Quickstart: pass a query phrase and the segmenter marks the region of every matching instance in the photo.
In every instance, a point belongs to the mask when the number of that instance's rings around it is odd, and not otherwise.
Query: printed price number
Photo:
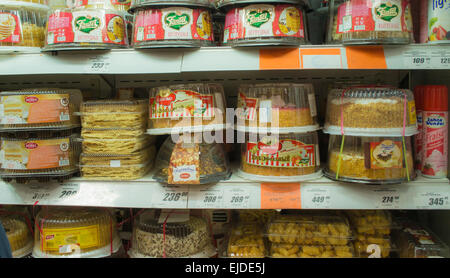
[[[106,72],[110,66],[109,57],[102,56],[98,56],[96,57],[90,58],[90,63],[86,66],[85,70],[88,72]]]
[[[216,203],[217,199],[218,199],[217,196],[210,196],[206,195],[204,198],[203,202],[206,203],[210,204],[215,203]]]
[[[223,199],[224,206],[228,206],[234,208],[247,208],[249,204],[250,196],[249,192],[246,190],[232,190],[230,191],[226,190],[224,196],[224,201]]]
[[[321,204],[325,202],[325,200],[330,199],[330,197],[328,196],[315,196],[312,198],[312,202],[314,203]]]
[[[39,200],[48,199],[50,196],[50,192],[34,192],[32,198],[32,200],[37,201],[35,200]]]
[[[427,204],[431,207],[439,206],[443,206],[445,204],[445,200],[448,200],[448,197],[441,197],[439,198],[429,198],[429,203]]]
[[[450,57],[441,57],[441,64],[444,65],[450,65]]]
[[[164,193],[163,201],[166,202],[175,202],[179,201],[181,197],[187,197],[188,193],[186,192],[173,192],[169,193]]]
[[[103,62],[94,62],[93,64],[92,62],[91,69],[94,70],[99,70],[105,67],[105,63]]]
[[[399,201],[399,196],[381,196],[382,201],[380,202],[383,204],[394,204],[394,202]]]
[[[418,57],[413,57],[412,59],[412,63],[416,65],[421,65],[425,64],[425,63],[430,61],[430,58]]]
[[[243,203],[245,199],[244,200],[244,196],[232,196],[231,201],[229,202],[237,204],[241,204]]]

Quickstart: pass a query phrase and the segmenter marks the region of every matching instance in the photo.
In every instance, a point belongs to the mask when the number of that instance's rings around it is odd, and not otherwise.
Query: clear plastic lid
[[[395,231],[394,236],[396,244],[400,250],[399,255],[400,258],[450,258],[450,251],[447,245],[432,232],[431,230],[416,223],[407,222],[402,224],[402,230]]]
[[[239,222],[242,223],[256,223],[265,225],[271,218],[279,214],[277,210],[273,210],[269,209],[265,210],[251,209],[243,209],[241,210],[237,210]]]
[[[7,131],[35,129],[45,129],[59,127],[75,127],[80,125],[79,117],[74,114],[79,111],[82,98],[82,94],[80,90],[53,89],[26,89],[17,91],[4,91],[0,93],[0,131],[9,130]]]
[[[76,0],[46,0],[47,4],[51,9],[72,8],[73,6],[74,8],[74,1]]]
[[[248,223],[241,223],[233,226],[229,234],[227,252],[227,257],[234,258],[264,258],[266,255],[266,250],[264,237],[263,230],[259,225]]]
[[[414,42],[411,4],[409,0],[393,0],[389,1],[381,0],[347,0],[345,1],[333,1],[334,9],[330,11],[331,21],[334,24],[329,24],[329,42],[341,42],[345,44],[408,44]]]
[[[96,100],[94,101],[87,101],[82,103],[80,108],[81,114],[81,122],[83,128],[92,129],[96,128],[103,129],[107,128],[112,129],[120,129],[124,128],[133,129],[145,128],[147,124],[146,120],[147,116],[147,104],[145,100]]]
[[[125,17],[125,12],[112,9],[74,8],[67,8],[65,9],[54,9],[49,12],[46,30],[45,43],[44,51],[62,50],[91,49],[100,49],[127,48],[129,45],[127,30],[127,23]]]
[[[45,30],[47,7],[42,5],[29,2],[9,1],[2,1],[0,4],[0,52],[6,49],[17,50],[21,50],[29,48],[39,48],[44,46]]]
[[[215,4],[219,7],[224,7],[230,5],[244,4],[263,3],[281,3],[279,4],[286,3],[304,5],[309,5],[309,0],[280,0],[276,1],[270,0],[216,0],[217,4]]]
[[[135,12],[133,38],[133,48],[176,47],[193,47],[212,46],[214,41],[213,26],[213,18],[210,9],[202,7],[197,7],[175,6],[170,5],[161,7],[147,7],[144,9],[140,9]]]
[[[196,254],[210,247],[212,239],[209,228],[205,220],[195,216],[179,217],[178,212],[175,210],[163,217],[159,214],[152,211],[146,211],[137,217],[134,228],[132,250],[143,255],[154,257],[184,257]]]
[[[155,6],[171,6],[175,5],[180,6],[184,6],[205,7],[211,8],[214,6],[213,5],[210,0],[131,0],[132,4],[131,5],[132,9],[144,7]]]
[[[260,3],[266,1],[254,1],[254,2],[242,5],[236,5],[227,10],[225,22],[223,44],[230,46],[247,46],[270,45],[289,45],[296,46],[307,43],[306,15],[302,7],[297,4],[281,3],[270,1],[272,3]]]
[[[153,88],[150,91],[149,116],[149,134],[163,133],[170,134],[174,129],[179,128],[186,127],[193,130],[199,127],[212,126],[218,126],[217,130],[222,130],[225,123],[226,104],[222,85],[211,83],[200,83],[196,84],[185,84],[175,85]]]
[[[392,247],[390,237],[386,236],[357,235],[354,244],[355,252],[356,250],[357,257],[364,258],[388,258],[393,248]]]
[[[231,173],[223,144],[213,143],[204,143],[206,142],[195,143],[193,135],[185,135],[180,137],[178,141],[174,142],[171,137],[167,138],[161,147],[156,158],[155,163],[156,171],[153,178],[162,183],[173,184],[202,184],[213,183],[228,179]]]
[[[116,221],[109,210],[102,208],[57,207],[46,207],[39,212],[35,220],[35,243],[33,251],[33,257],[70,257],[74,256],[87,257],[103,257],[108,256],[117,251],[121,247],[117,243],[118,235],[116,229]]]
[[[245,143],[241,145],[241,161],[240,174],[245,178],[254,180],[265,181],[285,182],[312,179],[321,177],[319,149],[317,132],[310,132],[310,133],[259,135],[251,133],[247,133]]]
[[[294,244],[276,243],[272,243],[270,247],[270,252],[269,256],[273,258],[351,258],[355,257],[353,245],[302,245]]]
[[[12,254],[14,258],[22,257],[30,254],[32,250],[33,240],[31,232],[31,227],[28,226],[25,220],[21,217],[17,215],[5,215],[0,212],[0,221],[6,233],[8,239]]]
[[[389,235],[392,225],[392,221],[391,216],[389,211],[381,210],[352,210],[350,211],[346,211],[346,215],[347,215],[351,224],[354,228],[357,234],[372,236],[376,235],[378,236],[385,235]]]
[[[413,159],[411,145],[411,137],[365,137],[349,136],[331,135],[329,141],[328,162],[324,174],[331,179],[352,182],[377,184],[400,183],[413,180],[416,176],[414,169]]]
[[[338,215],[324,215],[305,214],[301,215],[283,215],[275,218],[267,225],[266,235],[271,243],[283,243],[305,245],[347,245],[352,238],[352,232],[346,218]]]
[[[409,90],[384,87],[356,87],[352,88],[332,90],[328,96],[327,110],[325,128],[324,132],[337,135],[342,133],[342,126],[344,134],[358,136],[400,136],[404,135],[409,136],[418,133],[417,126],[416,111],[413,93]],[[343,115],[343,120],[340,116]]]
[[[3,137],[0,139],[1,143],[0,150],[0,177],[12,176],[31,177],[35,175],[46,174],[64,174],[77,168],[78,159],[80,151],[80,144],[76,141],[77,135],[67,136],[69,137],[45,138],[37,138],[23,139],[7,138]]]
[[[317,121],[317,111],[313,85],[311,84],[260,84],[256,85],[242,85],[239,89],[237,111],[237,128],[239,131],[280,133],[303,132],[313,131],[319,128]]]
[[[82,149],[83,153],[88,154],[131,154],[143,149],[154,143],[156,141],[156,137],[143,134],[143,135],[138,137],[132,138],[127,138],[123,139],[119,137],[110,139],[91,138],[87,139],[82,139]]]
[[[126,11],[130,8],[132,0],[71,0],[75,3],[73,3],[73,7],[80,8],[105,9],[113,9],[121,11]]]
[[[153,165],[156,150],[155,146],[151,146],[135,153],[125,155],[113,154],[88,154],[82,153],[80,157],[80,168],[82,176],[89,179],[108,180],[128,180],[141,178],[148,172]]]

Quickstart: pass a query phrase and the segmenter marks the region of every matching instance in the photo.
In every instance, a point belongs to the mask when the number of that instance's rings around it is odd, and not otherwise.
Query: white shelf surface
[[[38,201],[37,205],[86,206],[111,207],[155,208],[200,208],[223,209],[251,209],[270,208],[261,203],[262,193],[261,183],[244,180],[235,174],[228,180],[212,185],[163,185],[153,180],[150,175],[141,179],[132,181],[88,181],[81,178],[75,178],[63,183],[36,184],[13,184],[0,182],[0,204],[33,205]],[[450,209],[450,185],[448,179],[427,179],[420,176],[417,180],[407,183],[387,186],[340,183],[323,178],[307,182],[303,182],[299,185],[301,193],[295,208],[308,209]],[[289,198],[296,195],[288,192]],[[281,206],[273,208],[294,208]],[[297,187],[298,183],[290,186]]]
[[[450,69],[450,50],[449,46],[425,45],[418,44],[401,46],[376,46],[348,47],[340,45],[329,45],[301,46],[285,53],[269,48],[248,47],[242,48],[220,47],[206,47],[198,49],[186,49],[182,48],[166,49],[154,49],[138,50],[128,49],[105,51],[60,51],[55,55],[51,53],[19,53],[0,55],[0,75],[62,74],[146,74],[219,71],[255,71],[263,69],[383,69],[403,70],[424,69]],[[275,60],[267,62],[271,58]]]

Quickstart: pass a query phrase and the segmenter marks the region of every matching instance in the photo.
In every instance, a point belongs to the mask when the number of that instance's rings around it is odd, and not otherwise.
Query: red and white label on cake
[[[251,5],[243,8],[234,8],[228,11],[225,24],[224,41],[239,39],[243,39],[267,37],[291,37],[304,38],[305,34],[303,20],[303,15],[300,9],[292,5],[278,5],[259,4],[255,5]]]
[[[0,15],[0,41],[3,42],[19,43],[21,40],[21,24],[20,20],[17,15],[14,14],[1,12]]]
[[[253,165],[271,167],[280,167],[299,168],[316,166],[316,162],[315,145],[308,145],[296,140],[284,139],[278,140],[278,138],[274,136],[266,136],[257,143],[247,143],[246,163]]]
[[[439,178],[440,177],[447,177],[448,135],[448,112],[437,112],[423,111],[423,159],[422,174],[427,176]]]
[[[138,12],[137,13],[135,18],[134,37],[134,41],[137,42],[159,40],[205,40],[212,41],[213,39],[212,17],[209,11],[204,9],[193,9],[181,7],[168,7],[170,8],[158,9],[150,9]]]
[[[414,148],[416,161],[415,162],[415,169],[421,170],[422,169],[423,151],[423,136],[422,129],[423,125],[422,124],[423,122],[422,111],[417,111],[417,124],[419,132],[419,133],[414,136]]]
[[[344,3],[338,7],[337,22],[338,26],[337,33],[368,31],[391,31],[412,32],[412,17],[410,3],[406,0],[353,0]]]
[[[155,97],[150,98],[150,111],[149,115],[151,119],[173,118],[202,117],[209,118],[214,117],[214,99],[213,95],[204,95],[193,91],[185,90],[169,90],[160,93]]]
[[[258,104],[258,99],[256,98],[252,98],[246,97],[243,93],[239,93],[238,100],[238,105],[237,116],[239,119],[252,120],[250,121],[255,120],[255,119],[257,112],[256,108]]]
[[[81,10],[83,11],[66,12],[56,11],[50,15],[48,23],[47,42],[48,45],[63,43],[106,43],[124,45],[126,42],[125,22],[121,16],[117,14],[106,14],[101,11]]]

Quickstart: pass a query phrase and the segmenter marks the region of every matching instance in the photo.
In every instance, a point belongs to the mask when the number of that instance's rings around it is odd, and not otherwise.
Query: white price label
[[[188,185],[161,185],[159,186],[155,186],[155,189],[153,193],[152,200],[152,206],[158,208],[187,208],[188,192]]]
[[[431,52],[431,61],[433,68],[442,69],[446,69],[450,68],[450,51],[446,50],[436,50]]]
[[[111,62],[110,63],[110,58],[107,56],[96,56],[90,58],[85,70],[86,73],[103,73],[108,72]]]
[[[189,201],[189,208],[223,208],[223,189],[211,187],[209,188],[191,188],[190,192]]]
[[[449,193],[429,192],[424,192],[420,193],[417,193],[415,197],[415,205],[417,209],[446,209],[450,208],[449,197]]]
[[[375,208],[378,209],[399,209],[400,207],[400,194],[397,188],[390,188],[388,189],[374,189],[374,192],[376,197],[374,201]]]
[[[250,195],[248,189],[240,188],[232,188],[230,187],[224,190],[223,204],[224,208],[240,208],[244,209],[249,207],[249,203]]]
[[[79,194],[80,190],[79,184],[75,184],[65,183],[66,184],[61,184],[61,186],[54,192],[57,193],[53,196],[55,196],[57,200],[65,200],[70,199],[75,197]]]
[[[33,204],[37,202],[41,204],[52,204],[64,202],[78,195],[79,191],[79,184],[69,183],[53,183],[49,184],[39,184],[27,185],[27,188],[24,190],[18,190],[18,193],[23,197],[24,202]]]
[[[426,51],[418,51],[414,50],[416,51],[407,51],[405,52],[403,57],[404,61],[404,66],[408,68],[428,68],[432,67],[432,60],[429,53]]]
[[[305,208],[330,208],[331,200],[331,194],[329,189],[323,189],[308,187],[302,194],[302,207]]]
[[[52,195],[52,186],[48,185],[31,185],[28,191],[24,197],[24,201],[26,202],[33,203],[33,205],[36,201],[39,202],[45,202],[49,201]]]

